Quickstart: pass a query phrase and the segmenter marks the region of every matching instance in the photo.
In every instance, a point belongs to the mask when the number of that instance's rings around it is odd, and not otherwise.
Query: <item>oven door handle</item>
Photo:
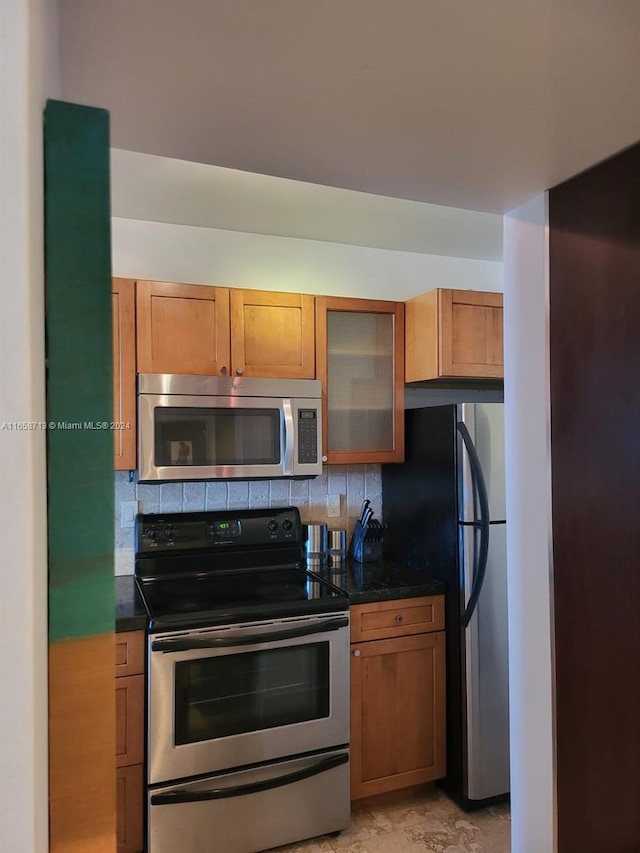
[[[207,801],[242,796],[274,789],[285,786],[322,773],[348,762],[349,757],[347,752],[342,754],[323,759],[308,767],[283,776],[244,785],[196,791],[190,791],[186,789],[179,789],[159,794],[152,794],[150,801],[151,806],[166,805],[174,805],[186,803]]]
[[[309,625],[304,625],[267,634],[260,633],[237,637],[197,638],[188,638],[157,640],[152,642],[152,651],[171,652],[187,651],[201,649],[210,649],[267,643],[310,635],[335,631],[348,626],[349,622],[348,617],[343,617]]]

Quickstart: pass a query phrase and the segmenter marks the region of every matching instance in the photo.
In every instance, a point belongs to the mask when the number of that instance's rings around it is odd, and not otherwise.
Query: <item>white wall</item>
[[[47,721],[47,605],[45,432],[0,429],[0,517],[2,521],[2,566],[0,596],[0,646],[2,677],[0,716],[0,849],[9,853],[44,853],[48,848]],[[0,123],[0,236],[3,245],[0,278],[0,422],[29,422],[45,420],[44,373],[42,112],[45,96],[59,90],[54,2],[43,0],[15,0],[0,3],[0,76],[2,112]]]
[[[112,262],[114,275],[119,276],[270,290],[397,300],[403,300],[437,287],[498,291],[502,291],[502,263],[374,248],[311,240],[120,218],[112,220]]]
[[[506,478],[509,521],[507,545],[508,573],[511,769],[512,810],[512,853],[551,853],[556,850],[554,770],[551,586],[551,517],[548,337],[548,260],[547,197],[542,195],[504,217]]]

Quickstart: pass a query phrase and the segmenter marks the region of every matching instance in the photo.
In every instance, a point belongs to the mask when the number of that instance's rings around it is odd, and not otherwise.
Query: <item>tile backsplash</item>
[[[324,466],[322,475],[312,480],[290,480],[185,482],[161,484],[141,484],[129,482],[128,472],[115,472],[115,575],[132,574],[134,569],[134,529],[120,526],[121,503],[125,501],[138,501],[138,513],[177,512],[277,507],[294,505],[299,508],[303,522],[326,522],[330,528],[347,528],[349,537],[359,515],[364,497],[370,500],[376,518],[382,521],[382,486],[380,465],[349,465],[345,466]],[[341,517],[327,518],[327,494],[341,494]]]

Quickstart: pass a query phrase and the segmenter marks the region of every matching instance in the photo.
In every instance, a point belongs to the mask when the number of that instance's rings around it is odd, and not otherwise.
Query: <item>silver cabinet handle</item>
[[[401,624],[403,623],[404,619],[402,615],[397,615],[395,618],[396,623]]]
[[[324,455],[322,457],[322,462],[327,462],[327,457],[328,456]]]
[[[359,649],[355,649],[352,654],[356,657],[360,657],[361,656],[361,652]]]
[[[243,369],[241,368],[237,368],[236,370],[236,374],[239,375],[243,375]]]
[[[221,366],[220,369],[220,373],[225,374],[227,373],[228,369],[226,366]]]

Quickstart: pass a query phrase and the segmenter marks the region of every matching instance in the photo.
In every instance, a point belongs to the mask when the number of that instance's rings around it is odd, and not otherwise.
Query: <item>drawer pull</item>
[[[395,618],[396,623],[398,624],[402,624],[404,620],[403,616],[401,615],[397,615]]]
[[[353,654],[355,657],[359,657],[361,655],[361,651],[359,649],[355,649],[353,652]]]

